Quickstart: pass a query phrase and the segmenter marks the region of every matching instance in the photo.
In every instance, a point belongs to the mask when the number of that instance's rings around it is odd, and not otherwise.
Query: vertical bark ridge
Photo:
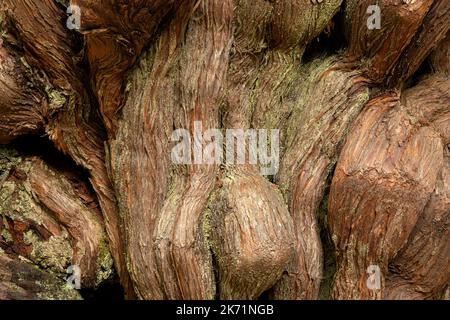
[[[127,233],[130,267],[135,284],[142,298],[152,299],[165,297],[173,299],[213,299],[215,292],[210,253],[202,236],[203,213],[207,198],[214,185],[217,167],[212,165],[179,167],[170,165],[171,133],[174,128],[185,128],[193,132],[195,121],[201,121],[204,129],[218,127],[218,108],[221,98],[231,38],[232,5],[230,1],[201,1],[188,4],[179,12],[167,29],[163,32],[154,50],[149,75],[144,72],[140,74],[145,84],[136,90],[143,90],[138,100],[128,101],[124,108],[124,114],[119,127],[118,138],[112,142],[111,155],[117,193],[128,196],[119,200],[124,215]],[[124,150],[120,142],[129,139],[135,140],[136,147],[129,152]],[[188,60],[192,55],[199,55],[195,61]],[[130,98],[138,95],[132,88]],[[137,86],[139,80],[133,80]]]
[[[126,73],[134,64],[144,48],[155,35],[160,27],[161,23],[177,10],[182,1],[168,0],[149,1],[137,0],[128,1],[114,0],[72,0],[70,4],[79,6],[81,11],[81,27],[80,32],[84,35],[86,46],[86,54],[90,67],[91,79],[99,104],[104,123],[109,135],[113,137],[115,130],[114,119],[116,114],[123,104],[124,90],[124,77]]]
[[[292,256],[294,239],[291,218],[277,188],[260,175],[257,165],[228,165],[223,167],[217,181],[215,189],[208,202],[207,215],[208,219],[206,231],[218,266],[218,292],[221,299],[256,299],[265,291],[272,287],[286,268]],[[259,75],[259,68],[263,60],[268,43],[264,36],[272,17],[271,11],[272,5],[266,1],[258,1],[252,4],[245,1],[235,1],[234,38],[228,71],[227,92],[223,113],[223,128],[237,128],[244,131],[250,128],[254,109],[253,90]],[[245,154],[247,161],[250,151],[247,139]]]
[[[21,65],[20,58],[10,52],[0,37],[0,110],[3,110],[0,114],[0,143],[5,144],[10,142],[20,135],[43,132],[46,120],[48,109],[47,101],[41,91],[31,85],[25,70]]]
[[[340,146],[346,135],[348,127],[361,110],[368,98],[368,92],[365,79],[358,70],[345,71],[348,66],[340,65],[336,57],[328,57],[322,62],[314,61],[303,70],[306,76],[302,80],[303,85],[298,92],[298,101],[287,123],[286,150],[281,162],[280,171],[275,181],[286,192],[286,196],[294,223],[295,232],[297,239],[296,258],[290,267],[287,274],[275,288],[275,297],[293,299],[313,299],[317,298],[322,277],[322,250],[317,221],[317,213],[325,191],[327,178],[336,161],[340,150]]]

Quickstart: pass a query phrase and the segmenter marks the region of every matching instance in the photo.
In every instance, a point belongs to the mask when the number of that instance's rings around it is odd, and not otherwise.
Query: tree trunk
[[[377,0],[380,18],[369,0],[70,0],[0,0],[0,238],[0,299],[85,298],[111,284],[122,287],[124,299],[448,299],[450,278],[450,2],[446,0]],[[185,151],[193,162],[178,164],[174,153],[182,131],[193,141]],[[75,265],[80,271],[81,291],[67,289],[66,278]],[[246,150],[230,148],[229,131],[245,133]],[[263,161],[262,148],[270,149],[271,171]],[[381,18],[379,29],[370,27],[371,19]],[[279,133],[279,142],[265,135],[260,132]],[[81,20],[74,30],[65,22]],[[257,151],[251,148],[252,139],[258,140]]]

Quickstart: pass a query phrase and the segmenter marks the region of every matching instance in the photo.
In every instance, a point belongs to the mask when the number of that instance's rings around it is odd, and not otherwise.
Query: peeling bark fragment
[[[213,299],[215,291],[210,252],[204,240],[202,229],[204,208],[209,194],[214,186],[217,165],[172,166],[170,162],[171,143],[170,139],[173,129],[183,128],[193,131],[194,121],[202,121],[203,129],[218,128],[218,112],[231,41],[232,2],[228,1],[201,1],[194,10],[194,2],[186,2],[163,32],[158,42],[150,51],[148,58],[141,61],[131,76],[129,98],[123,109],[123,117],[118,120],[118,130],[116,138],[111,141],[110,148],[111,168],[121,211],[124,217],[130,270],[135,286],[140,297],[146,299]]]
[[[396,0],[382,0],[375,3],[371,0],[348,0],[345,6],[345,17],[346,33],[349,43],[348,53],[351,57],[362,58],[366,58],[365,63],[368,77],[373,81],[377,83],[381,83],[392,69],[400,57],[402,53],[408,45],[421,25],[424,18],[433,3],[433,0],[428,0],[406,3]],[[381,16],[380,29],[370,29],[368,26],[368,18],[370,22],[370,15],[367,13],[368,7],[375,4],[379,6]]]
[[[246,166],[226,169],[219,183],[219,188],[213,192],[210,198],[207,211],[208,220],[207,231],[218,267],[218,290],[221,299],[256,299],[264,292],[272,287],[286,269],[294,254],[294,243],[295,239],[291,217],[279,191],[259,174],[255,167]]]

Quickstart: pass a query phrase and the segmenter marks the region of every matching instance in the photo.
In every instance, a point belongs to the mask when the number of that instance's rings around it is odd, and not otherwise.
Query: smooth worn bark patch
[[[264,292],[273,286],[287,268],[293,257],[295,239],[292,221],[287,208],[279,191],[256,171],[255,167],[247,166],[226,169],[218,183],[218,189],[213,192],[208,203],[206,232],[210,242],[218,268],[219,281],[218,290],[221,299],[256,299]]]
[[[5,144],[10,142],[19,136],[26,134],[43,132],[48,110],[48,106],[47,101],[41,91],[31,83],[18,56],[13,53],[11,53],[12,49],[6,47],[2,39],[0,39],[0,95],[3,99],[0,99],[0,143]]]

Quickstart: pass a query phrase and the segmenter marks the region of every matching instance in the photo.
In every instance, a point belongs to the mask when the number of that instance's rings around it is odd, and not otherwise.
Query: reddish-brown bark
[[[81,280],[85,288],[94,288],[104,280],[100,274],[103,268],[106,275],[112,275],[112,265],[107,265],[111,259],[107,247],[107,241],[101,214],[96,201],[96,196],[91,193],[85,183],[77,177],[75,172],[58,170],[47,164],[41,159],[37,157],[25,157],[15,151],[2,148],[0,159],[2,177],[0,223],[0,248],[7,252],[16,254],[26,258],[38,265],[50,270],[64,279],[67,266],[76,265],[81,268]]]
[[[376,4],[379,5],[381,17],[380,30],[369,29],[367,25],[368,17],[367,10],[369,6],[375,4],[368,0],[351,0],[346,2],[345,11],[345,17],[346,33],[349,43],[348,53],[353,57],[362,58],[367,69],[367,74],[370,79],[377,83],[381,83],[393,67],[420,27],[425,16],[433,3],[433,0],[416,1],[386,0],[382,0]],[[417,69],[419,65],[414,65],[413,68]],[[446,21],[444,17],[440,22]],[[436,2],[447,2],[445,0]]]
[[[398,259],[402,260],[400,252],[406,245],[406,255],[424,245],[423,240],[410,239],[413,244],[406,244],[414,227],[420,228],[421,232],[429,232],[426,222],[416,223],[422,215],[435,215],[439,216],[439,212],[448,212],[448,205],[445,199],[445,182],[437,180],[446,178],[446,169],[448,136],[442,134],[442,128],[447,128],[450,98],[449,94],[450,82],[447,76],[436,75],[404,93],[401,100],[395,93],[381,96],[370,101],[354,126],[342,152],[334,175],[330,193],[329,206],[329,222],[333,240],[336,246],[338,266],[333,292],[335,298],[354,298],[385,297],[384,287],[379,291],[370,291],[366,286],[366,269],[371,265],[379,265],[383,274],[383,278],[387,277],[389,265]],[[434,258],[445,265],[439,274],[445,280],[433,279],[432,270],[426,278],[434,283],[428,294],[433,294],[448,281],[448,258],[445,254],[448,250],[449,241],[443,240],[442,246],[436,245],[437,256]],[[437,200],[429,200],[437,185]],[[391,297],[402,297],[408,293],[391,293]],[[428,259],[426,266],[432,268],[434,263]],[[405,272],[404,277],[414,276]],[[445,213],[442,228],[445,229]],[[425,216],[424,220],[433,219]]]
[[[123,252],[124,246],[121,234],[121,223],[115,201],[115,197],[106,171],[105,156],[103,144],[104,135],[96,113],[91,104],[87,89],[83,87],[82,71],[77,65],[76,52],[74,46],[75,42],[73,36],[64,24],[60,23],[66,17],[63,11],[52,0],[45,0],[38,2],[23,0],[16,1],[5,0],[2,4],[2,11],[3,25],[5,29],[16,36],[24,51],[24,59],[35,69],[45,70],[45,75],[38,85],[44,88],[49,88],[47,94],[48,103],[53,109],[49,113],[45,130],[58,149],[69,155],[78,163],[90,171],[92,184],[97,193],[105,220],[111,250],[124,286],[131,297],[133,293],[126,269],[125,258]],[[9,28],[14,25],[14,29]]]
[[[41,277],[57,285],[61,280],[31,266],[44,262],[61,274],[68,262],[81,265],[86,287],[96,287],[102,275],[97,262],[102,257],[105,228],[114,264],[128,298],[155,299],[257,299],[262,295],[278,299],[316,299],[324,282],[324,251],[320,233],[331,236],[338,264],[331,295],[335,298],[440,299],[449,281],[448,241],[450,116],[448,40],[450,7],[448,0],[378,0],[382,15],[381,30],[369,30],[367,9],[371,0],[277,0],[201,0],[171,1],[75,0],[3,0],[0,5],[0,144],[9,144],[20,136],[41,135],[80,167],[65,168],[40,155],[11,154],[10,147],[0,152],[1,230],[0,279],[0,298],[41,298],[42,285],[14,278],[14,266],[29,273],[30,279]],[[275,175],[263,177],[260,164],[174,164],[171,155],[173,130],[184,128],[193,134],[196,121],[202,121],[202,133],[209,129],[280,129],[280,169]],[[65,7],[71,3],[81,8],[81,28],[78,33],[67,29]],[[368,265],[379,265],[383,276],[381,290],[370,290],[366,284]],[[334,44],[321,44],[327,36],[338,37],[344,32],[348,42],[337,51]],[[37,249],[55,242],[59,245],[51,248],[59,259],[36,254]],[[328,206],[327,227],[319,222],[320,204]],[[80,178],[86,169],[89,182]],[[326,194],[332,178],[328,204]],[[339,10],[341,18],[332,20]]]

